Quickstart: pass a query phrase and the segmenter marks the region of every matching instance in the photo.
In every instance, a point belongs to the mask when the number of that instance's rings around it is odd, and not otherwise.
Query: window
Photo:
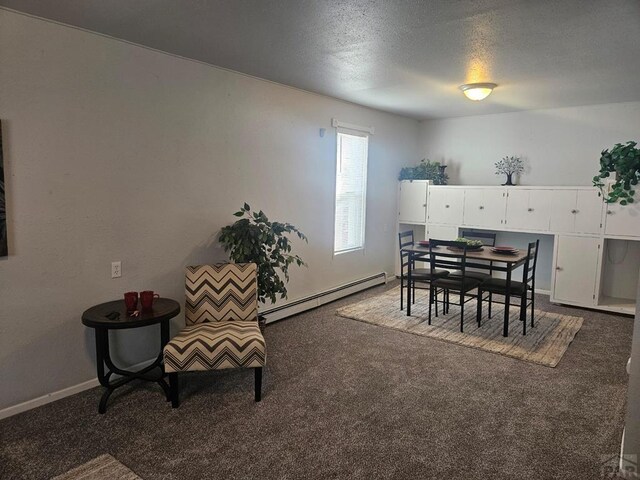
[[[335,209],[334,254],[360,249],[364,248],[365,230],[365,219],[368,143],[368,134],[356,131],[338,129],[337,138],[336,194]]]

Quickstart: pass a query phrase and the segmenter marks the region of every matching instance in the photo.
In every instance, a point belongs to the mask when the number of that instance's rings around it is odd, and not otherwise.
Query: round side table
[[[91,307],[82,314],[82,323],[86,326],[95,329],[97,370],[97,374],[100,384],[106,389],[100,401],[98,410],[100,414],[104,414],[109,397],[113,391],[135,379],[158,383],[165,393],[166,399],[170,400],[169,388],[164,379],[165,375],[163,364],[163,349],[169,340],[169,320],[180,313],[180,305],[174,300],[166,298],[159,298],[154,301],[152,311],[140,312],[138,316],[131,316],[127,313],[124,300],[111,301]],[[115,366],[110,356],[109,343],[109,330],[138,328],[160,323],[161,328],[160,341],[160,353],[154,362],[146,367],[136,372],[125,370]],[[120,376],[117,380],[110,380],[113,374]],[[105,374],[105,365],[107,370]]]

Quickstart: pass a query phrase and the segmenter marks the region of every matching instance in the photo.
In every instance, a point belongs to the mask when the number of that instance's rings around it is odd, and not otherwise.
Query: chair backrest
[[[433,239],[429,238],[429,257],[430,267],[433,272],[437,268],[453,268],[461,271],[461,276],[464,280],[466,268],[467,242],[461,242]]]
[[[186,284],[185,321],[187,325],[191,325],[208,322],[229,321],[246,321],[257,320],[257,265],[253,263],[235,264],[226,263],[222,264],[193,266],[186,267]]]
[[[481,232],[470,230],[463,230],[460,237],[472,240],[478,240],[482,241],[483,245],[488,246],[495,247],[497,234],[492,232]]]
[[[528,249],[527,258],[524,265],[523,276],[523,284],[527,284],[531,283],[533,287],[535,280],[535,272],[536,268],[538,251],[539,247],[539,239],[534,242],[528,243]]]
[[[403,252],[403,248],[415,245],[414,244],[414,233],[412,229],[407,231],[401,232],[398,234],[399,240],[400,258],[400,262],[401,268],[404,272],[404,268],[408,266],[409,252]]]

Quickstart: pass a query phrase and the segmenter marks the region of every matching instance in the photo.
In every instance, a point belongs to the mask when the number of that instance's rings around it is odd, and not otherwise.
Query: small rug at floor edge
[[[142,479],[112,456],[108,454],[103,454],[79,466],[74,468],[63,474],[52,478],[51,480],[142,480]]]
[[[472,300],[465,304],[464,334],[460,332],[460,307],[452,304],[447,315],[440,314],[436,318],[432,309],[432,325],[428,325],[427,319],[428,293],[422,290],[412,307],[412,315],[408,317],[405,310],[400,311],[400,293],[398,286],[381,294],[341,308],[336,312],[339,316],[372,324],[482,350],[549,367],[554,367],[558,364],[583,323],[583,318],[534,310],[534,328],[530,328],[530,307],[527,312],[527,336],[522,336],[522,323],[519,318],[519,306],[510,307],[509,337],[502,337],[504,306],[493,303],[492,318],[488,319],[487,303],[483,302],[482,326],[478,328],[476,318],[476,301]],[[452,301],[457,301],[457,297],[452,296]]]

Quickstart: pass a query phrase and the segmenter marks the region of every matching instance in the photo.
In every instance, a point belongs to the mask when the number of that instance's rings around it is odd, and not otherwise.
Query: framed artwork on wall
[[[2,125],[0,119],[0,257],[4,257],[8,255],[7,235],[6,212],[5,188],[3,156],[2,139]]]

